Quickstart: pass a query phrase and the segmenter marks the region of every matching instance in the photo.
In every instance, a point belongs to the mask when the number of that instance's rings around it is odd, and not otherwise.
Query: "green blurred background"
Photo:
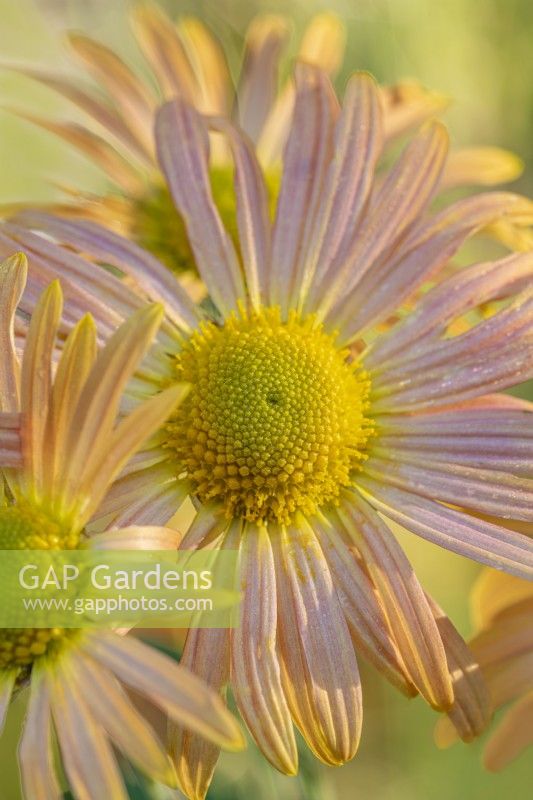
[[[533,195],[533,3],[529,0],[447,0],[443,4],[424,0],[334,0],[327,3],[310,0],[182,0],[168,0],[162,4],[174,14],[198,14],[223,36],[233,67],[237,69],[243,29],[257,11],[289,14],[297,33],[314,12],[326,9],[337,11],[347,25],[348,53],[338,84],[340,88],[352,69],[369,69],[384,83],[412,77],[455,99],[446,117],[456,144],[495,144],[515,150],[526,162],[526,172],[514,187]],[[479,762],[483,741],[439,751],[431,739],[435,716],[420,700],[405,701],[363,664],[365,720],[361,751],[352,763],[338,770],[329,769],[304,756],[301,779],[282,778],[269,768],[251,745],[246,756],[225,756],[209,797],[213,800],[248,798],[259,800],[337,800],[355,797],[389,800],[498,800],[516,794],[530,796],[533,784],[533,761],[530,751],[500,775],[488,775]],[[125,24],[126,0],[0,0],[0,58],[4,61],[22,61],[73,71],[64,51],[61,33],[66,28],[83,28],[115,47],[141,69],[139,56]],[[42,201],[59,196],[52,183],[65,181],[94,191],[105,186],[105,177],[88,162],[50,136],[0,110],[0,203],[22,200]],[[465,635],[470,632],[467,598],[477,567],[400,531],[399,535],[421,579]],[[0,71],[0,105],[24,107],[38,113],[61,113],[72,118],[72,108],[48,91],[6,71]],[[14,705],[0,748],[0,798],[14,800],[20,797],[14,755],[16,738],[24,710],[23,696]],[[168,793],[138,785],[131,798],[168,797]]]

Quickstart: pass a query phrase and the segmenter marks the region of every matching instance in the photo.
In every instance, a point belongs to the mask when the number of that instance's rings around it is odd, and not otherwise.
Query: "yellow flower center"
[[[183,219],[175,207],[169,191],[165,184],[155,184],[145,195],[137,199],[133,210],[131,235],[139,245],[156,255],[167,267],[178,274],[189,273],[197,274],[197,269]],[[235,194],[233,184],[233,170],[229,167],[212,167],[210,174],[213,197],[223,222],[235,245],[238,245]],[[267,175],[267,185],[272,205],[274,204],[279,188],[280,179],[277,172],[272,172]]]
[[[74,534],[53,520],[43,511],[24,502],[20,502],[14,505],[0,508],[0,550],[47,550],[72,549],[76,547],[79,541],[79,534]],[[74,637],[78,631],[55,628],[51,629],[20,629],[14,628],[6,629],[0,628],[0,669],[23,668],[29,669],[35,660],[44,655],[50,655],[64,645],[65,641]],[[2,598],[2,602],[8,602],[8,598]]]
[[[184,347],[177,364],[178,378],[192,385],[189,395],[168,425],[168,445],[176,450],[180,473],[186,474],[194,492],[201,501],[215,500],[221,503],[228,517],[239,516],[250,521],[288,523],[297,510],[311,515],[320,506],[337,501],[341,488],[351,485],[354,473],[364,456],[364,448],[371,426],[365,415],[369,390],[368,378],[363,371],[350,363],[348,352],[336,347],[335,336],[325,332],[312,316],[302,319],[293,313],[287,322],[281,322],[279,309],[269,308],[260,312],[233,316],[221,328],[210,322],[192,336]]]

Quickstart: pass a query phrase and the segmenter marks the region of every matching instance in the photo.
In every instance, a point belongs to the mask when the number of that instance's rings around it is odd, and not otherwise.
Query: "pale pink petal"
[[[409,678],[397,647],[391,634],[384,610],[380,604],[378,591],[351,548],[350,543],[343,535],[343,526],[335,513],[329,511],[328,518],[321,516],[312,518],[312,525],[329,566],[336,589],[357,653],[361,653],[395,686],[408,696],[414,696],[417,692]]]
[[[415,494],[384,485],[362,474],[357,479],[357,487],[363,491],[371,505],[395,522],[426,539],[455,552],[485,564],[531,580],[533,576],[533,540],[526,536],[466,514]]]
[[[270,537],[266,528],[249,524],[245,529],[240,550],[240,564],[242,591],[239,622],[231,632],[232,686],[239,710],[263,755],[283,774],[296,774],[298,758],[291,717],[282,686],[276,634],[278,613],[276,593],[276,575]]]
[[[68,463],[63,464],[57,480],[62,489],[61,500],[65,509],[70,508],[73,503],[77,505],[80,525],[83,513],[87,522],[94,509],[90,509],[91,496],[85,492],[80,495],[78,490],[83,484],[85,470],[96,462],[102,463],[102,455],[108,452],[110,440],[116,421],[122,394],[127,382],[149,348],[160,325],[163,312],[162,306],[155,305],[146,307],[132,316],[121,326],[98,356],[87,378],[65,436],[70,452]],[[154,431],[148,429],[148,435]]]
[[[89,254],[91,258],[99,260],[117,267],[137,285],[139,295],[150,301],[164,303],[168,317],[178,326],[186,330],[196,327],[198,320],[198,313],[189,297],[166,267],[153,256],[132,242],[93,222],[82,220],[66,220],[44,212],[28,210],[22,212],[15,217],[16,222],[50,234],[63,243],[74,247]]]
[[[372,448],[364,467],[365,474],[379,482],[400,488],[428,498],[463,507],[484,514],[505,518],[533,521],[533,480],[501,471],[487,463],[488,468],[469,467],[459,463],[449,463],[445,452],[421,450],[415,448],[393,447],[379,440]],[[467,442],[463,440],[463,447],[467,447]]]
[[[410,678],[427,702],[438,710],[448,710],[453,702],[453,688],[443,643],[430,607],[411,565],[392,533],[368,504],[351,492],[346,494],[338,513],[348,532],[362,555],[379,592],[380,598],[389,623],[391,633],[395,640]]]
[[[19,749],[19,757],[21,769],[21,776],[25,797],[35,800],[61,800],[64,795],[60,788],[55,769],[52,739],[52,716],[50,683],[44,672],[34,668],[32,674],[30,696],[24,728]]]
[[[266,300],[267,284],[271,261],[271,236],[267,189],[256,157],[252,145],[245,136],[241,135],[235,127],[222,118],[211,119],[211,127],[227,136],[231,147],[235,163],[235,187],[239,236],[239,241],[248,293],[253,306],[257,309]]]
[[[447,659],[453,682],[454,702],[447,715],[463,742],[470,742],[482,733],[490,723],[492,712],[490,696],[480,667],[470,649],[452,623],[432,598],[428,595],[428,600],[436,620],[445,648]],[[439,744],[444,745],[442,737]]]
[[[237,92],[237,107],[234,112],[241,128],[253,141],[257,141],[276,98],[278,87],[278,67],[280,55],[288,37],[287,23],[282,16],[264,15],[253,19],[246,33],[244,59]]]
[[[180,38],[175,24],[160,7],[154,4],[135,6],[132,11],[132,21],[136,38],[158,81],[165,99],[171,99],[176,96],[181,95],[189,102],[194,103],[199,91],[198,83]]]
[[[22,363],[20,397],[20,409],[23,416],[22,440],[26,473],[32,490],[39,498],[43,489],[46,469],[45,434],[52,382],[52,358],[62,307],[62,295],[59,283],[55,280],[43,293],[36,306],[30,322]]]
[[[380,259],[347,297],[342,297],[332,310],[332,318],[340,322],[342,341],[348,341],[359,336],[367,329],[385,319],[420,287],[443,269],[462,244],[482,227],[516,209],[520,198],[513,195],[491,195],[487,194],[466,199],[418,226],[418,233],[410,235],[406,244],[400,245],[398,252]],[[376,352],[383,347],[383,339],[390,344],[390,336],[384,336],[376,344]],[[508,280],[503,289],[513,286]],[[522,260],[522,273],[526,263]],[[514,263],[509,259],[509,268]]]
[[[9,414],[0,412],[0,467],[20,468],[23,464],[22,443],[20,433],[21,418],[19,414]]]
[[[200,19],[196,17],[186,17],[180,19],[177,24],[178,32],[196,77],[199,90],[193,99],[196,107],[203,113],[210,115],[218,115],[229,117],[232,82],[223,48],[217,39]]]
[[[345,252],[352,242],[371,190],[375,167],[382,148],[382,115],[377,86],[371,76],[365,73],[358,73],[349,81],[335,134],[335,157],[330,164],[323,192],[323,197],[314,227],[310,232],[308,256],[302,290],[304,294],[309,291],[307,304],[310,308],[320,295],[317,290],[321,280],[341,252]]]
[[[172,413],[176,411],[188,392],[189,387],[182,384],[175,384],[148,399],[120,421],[114,430],[109,434],[105,451],[96,447],[88,455],[79,480],[79,491],[91,498],[84,511],[86,515],[91,516],[101,503],[113,481],[117,478],[123,467],[131,456],[146,442],[149,437],[159,429]]]
[[[81,310],[75,322],[85,313],[92,313],[100,330],[100,318],[107,329],[123,317],[128,316],[143,305],[143,299],[134,294],[123,282],[107,271],[96,267],[85,259],[53,242],[22,227],[9,223],[4,223],[1,228],[2,239],[6,233],[27,254],[29,262],[28,289],[34,279],[40,284],[59,277],[64,292]]]
[[[88,654],[106,666],[123,682],[146,696],[165,711],[173,721],[207,738],[216,744],[233,749],[240,749],[243,744],[242,734],[236,722],[226,709],[218,695],[184,667],[176,665],[173,660],[132,637],[122,637],[109,633],[101,632],[88,636],[86,648]]]
[[[37,115],[14,108],[9,108],[10,111],[19,117],[53,134],[76,148],[87,157],[90,161],[99,166],[106,175],[112,181],[123,191],[130,194],[135,194],[142,190],[143,182],[142,175],[130,160],[124,156],[105,138],[95,133],[83,125],[73,122],[64,122]]]
[[[123,472],[123,476],[115,481],[95,513],[92,520],[108,517],[112,519],[115,525],[150,524],[162,525],[166,524],[183,502],[188,492],[186,485],[175,478],[175,468],[167,462],[159,462],[153,465],[135,470]],[[137,455],[149,455],[142,452]],[[128,466],[134,460],[130,459]]]
[[[71,34],[68,41],[77,55],[98,82],[106,88],[115,106],[132,133],[150,154],[153,150],[153,133],[152,129],[153,115],[156,101],[146,86],[137,78],[129,67],[111,50],[93,39],[80,34]]]
[[[80,800],[92,800],[96,797],[128,800],[128,795],[112,747],[101,726],[97,723],[90,710],[82,691],[78,688],[71,672],[70,662],[64,660],[54,665],[54,674],[49,677],[51,688],[50,702],[64,769],[73,793]]]
[[[345,33],[343,24],[334,13],[326,11],[314,16],[303,33],[298,55],[298,61],[317,67],[331,77],[335,75],[342,61],[345,48]],[[295,87],[293,81],[290,77],[279,92],[267,118],[257,144],[257,151],[260,162],[268,167],[272,165],[280,159],[290,131],[295,99]]]
[[[152,779],[170,785],[175,785],[175,774],[164,747],[150,725],[137,710],[114,676],[86,654],[79,652],[71,654],[72,679],[78,690],[84,697],[88,707],[97,724],[101,725],[115,747]]]
[[[202,547],[206,547],[210,542],[217,539],[224,530],[228,528],[228,521],[219,511],[215,505],[203,504],[196,515],[185,535],[181,544],[181,549],[188,550],[196,550]]]
[[[181,100],[177,99],[161,108],[157,115],[156,130],[156,140],[159,161],[176,204],[185,221],[191,246],[194,252],[198,269],[214,301],[223,313],[227,313],[236,307],[237,300],[246,296],[239,263],[233,244],[223,225],[212,197],[209,175],[209,143],[206,125],[196,110]]]
[[[439,123],[435,122],[426,127],[412,140],[382,184],[375,192],[365,217],[360,226],[352,248],[331,269],[325,278],[317,308],[321,316],[325,316],[338,298],[353,290],[379,257],[395,244],[408,227],[423,213],[437,189],[448,146],[448,138],[445,128]]]
[[[181,788],[191,800],[203,800],[209,787],[219,756],[220,748],[195,733],[172,724],[169,729],[169,749],[175,764]],[[209,629],[195,628],[188,631],[186,642],[180,663],[204,681],[216,692],[225,694],[225,687],[229,679],[230,665],[229,629]]]
[[[373,376],[373,413],[380,413],[388,410],[401,411],[413,411],[450,404],[509,387],[533,378],[533,290],[520,296],[508,307],[463,334],[447,339],[428,341],[424,352],[415,360],[404,363],[403,370],[395,367],[388,368]]]
[[[512,290],[514,284],[524,279],[530,279],[533,274],[533,255],[529,253],[508,256],[501,260],[474,265],[456,273],[428,293],[413,312],[391,330],[380,337],[365,356],[365,365],[370,369],[382,369],[385,365],[395,367],[407,360],[418,357],[419,353],[423,352],[433,340],[444,332],[451,321],[481,303],[486,302],[504,292]]]
[[[278,591],[278,628],[280,657],[284,690],[294,720],[315,755],[326,763],[336,766],[353,758],[358,747],[362,722],[361,686],[354,650],[344,615],[339,602],[328,566],[314,533],[306,521],[299,518],[297,527],[272,531],[272,542],[276,558],[276,580]]]
[[[149,166],[150,162],[147,151],[142,146],[130,128],[124,121],[113,106],[96,94],[82,88],[77,80],[69,78],[62,74],[48,72],[39,68],[34,68],[24,65],[12,65],[12,69],[39,82],[65,97],[84,111],[93,120],[99,124],[119,142],[128,148],[131,153],[141,160],[144,165]]]
[[[338,103],[326,74],[317,68],[300,62],[296,68],[296,95],[293,121],[285,150],[282,182],[276,211],[272,249],[272,267],[270,279],[270,305],[280,305],[284,316],[298,301],[300,288],[309,254],[309,248],[321,202],[328,167],[334,153],[334,128],[338,112]]]
[[[459,411],[454,414],[444,412],[435,414],[437,419],[431,423],[427,422],[428,415],[401,415],[407,421],[403,428],[401,421],[390,423],[388,414],[377,418],[377,427],[379,434],[372,451],[382,457],[396,457],[400,451],[405,457],[427,462],[444,462],[448,465],[461,465],[483,470],[499,470],[526,478],[533,474],[533,417],[528,418],[528,412],[503,411],[492,414],[485,422],[477,416]],[[514,422],[514,431],[510,426]]]

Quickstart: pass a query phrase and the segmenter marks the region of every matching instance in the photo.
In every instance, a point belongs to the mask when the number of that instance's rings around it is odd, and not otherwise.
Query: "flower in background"
[[[0,228],[0,247],[21,246],[32,256],[31,291],[55,274],[63,278],[67,303],[76,308],[90,302],[105,331],[142,297],[163,301],[168,315],[157,345],[129,388],[131,405],[177,381],[191,384],[191,392],[131,469],[115,483],[101,509],[119,524],[167,521],[189,495],[198,512],[181,545],[185,548],[239,548],[243,581],[240,625],[233,630],[191,630],[187,638],[183,662],[221,692],[229,681],[240,711],[262,752],[280,771],[292,774],[297,768],[294,722],[317,757],[331,765],[345,763],[358,750],[362,713],[356,651],[367,657],[389,680],[408,695],[419,693],[436,709],[449,710],[468,741],[485,727],[490,709],[479,674],[461,637],[425,592],[386,521],[392,521],[445,548],[525,577],[533,575],[533,541],[499,523],[506,519],[531,520],[531,483],[523,470],[524,451],[507,429],[527,430],[531,419],[519,401],[493,393],[526,379],[532,371],[533,253],[515,254],[498,261],[474,265],[443,279],[441,274],[465,239],[497,220],[524,226],[532,222],[532,202],[510,193],[475,194],[434,212],[430,204],[442,184],[448,149],[447,130],[437,121],[420,129],[388,172],[375,173],[384,143],[381,92],[368,74],[352,77],[341,108],[325,72],[301,63],[296,72],[296,95],[274,223],[269,220],[266,180],[249,139],[227,120],[206,118],[182,98],[165,105],[158,115],[156,136],[160,164],[187,230],[198,268],[216,308],[212,317],[194,305],[163,265],[136,245],[95,224],[28,211]],[[210,189],[209,127],[226,136],[234,158],[239,249],[225,229]],[[173,748],[182,789],[192,798],[205,796],[219,750],[180,727],[174,731]],[[494,315],[458,332],[471,309],[497,299]],[[76,249],[120,271],[124,279],[85,260]]]
[[[22,67],[21,71],[67,97],[89,116],[89,126],[17,112],[76,146],[102,168],[110,180],[109,192],[102,196],[88,196],[73,188],[71,201],[54,208],[63,215],[93,219],[131,238],[185,278],[197,275],[194,256],[182,216],[176,210],[156,162],[153,135],[155,116],[160,102],[180,95],[204,114],[232,119],[251,138],[265,172],[270,205],[274,205],[279,189],[280,173],[279,162],[290,126],[295,92],[292,79],[279,86],[279,64],[290,34],[286,18],[269,15],[255,17],[246,34],[240,74],[234,89],[223,46],[199,19],[185,17],[174,23],[157,5],[137,5],[132,12],[133,33],[156,81],[139,77],[115,52],[85,35],[73,34],[68,38],[75,54],[98,85],[98,90],[84,87],[79,80],[60,74],[51,74],[40,68]],[[384,139],[388,144],[444,109],[449,102],[441,95],[425,90],[411,81],[379,89],[384,109]],[[497,148],[484,147],[455,150],[448,160],[440,188],[473,184],[488,185],[513,180],[522,170],[521,162],[513,155]],[[344,50],[343,24],[330,12],[314,16],[301,38],[297,57],[334,75],[342,62]],[[223,136],[211,135],[212,160],[210,176],[215,204],[233,240],[238,240],[230,151]],[[507,241],[516,242],[514,230],[502,225],[495,233]],[[188,281],[190,291],[197,299],[204,291],[197,281]]]
[[[99,353],[96,344],[96,331],[90,315],[74,325],[64,344],[53,380],[51,364],[61,317],[62,295],[58,282],[51,284],[36,302],[20,367],[13,339],[13,317],[26,282],[25,256],[17,255],[0,265],[0,338],[3,356],[0,377],[0,457],[4,470],[1,486],[0,519],[0,549],[23,550],[169,548],[176,548],[178,535],[169,529],[136,527],[116,529],[87,540],[85,527],[115,477],[142,443],[157,430],[184,397],[185,389],[177,385],[149,400],[116,424],[117,412],[126,383],[148,349],[161,322],[162,308],[148,305],[123,324]],[[137,640],[106,631],[81,629],[0,629],[0,723],[2,727],[13,692],[28,682],[32,688],[20,752],[21,772],[25,796],[30,800],[62,796],[54,766],[53,731],[58,741],[63,767],[75,798],[128,798],[114,753],[115,747],[147,774],[164,783],[175,785],[175,773],[161,742],[131,702],[121,684],[143,694],[177,722],[224,746],[237,747],[241,744],[241,731],[218,697],[182,666]]]
[[[533,746],[533,582],[524,581],[511,576],[487,569],[479,577],[472,594],[472,611],[477,633],[470,641],[469,645],[482,670],[491,695],[491,701],[496,711],[511,702],[515,703],[505,714],[485,748],[484,763],[489,770],[498,771],[504,768],[527,748]],[[457,735],[451,723],[444,717],[437,726],[436,739],[442,747],[452,743]],[[521,439],[524,448],[529,447],[529,475],[533,466],[531,455],[533,440],[533,427],[528,432],[516,431],[515,435]]]

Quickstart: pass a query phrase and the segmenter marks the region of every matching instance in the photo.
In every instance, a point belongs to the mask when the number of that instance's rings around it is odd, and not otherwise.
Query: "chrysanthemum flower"
[[[150,69],[141,78],[114,52],[89,37],[73,33],[69,40],[75,55],[97,83],[97,90],[72,77],[24,67],[21,71],[70,99],[89,116],[89,125],[39,117],[32,112],[21,115],[74,145],[104,170],[110,181],[109,192],[102,196],[88,196],[73,188],[69,202],[55,207],[57,213],[94,219],[137,242],[182,276],[196,274],[194,257],[182,218],[173,205],[172,199],[157,167],[153,137],[155,114],[161,101],[179,95],[203,113],[233,119],[252,140],[265,173],[271,204],[279,191],[279,160],[287,137],[294,104],[294,84],[290,79],[278,89],[279,64],[289,36],[289,25],[285,18],[271,15],[256,17],[246,33],[241,73],[234,89],[223,47],[200,20],[186,17],[174,24],[157,5],[139,5],[132,10],[133,31]],[[457,149],[446,164],[441,188],[471,184],[488,185],[512,180],[522,171],[519,158],[493,146]],[[384,139],[388,144],[447,107],[447,99],[412,82],[379,88],[384,110]],[[314,17],[302,37],[298,53],[299,60],[320,66],[332,76],[343,60],[344,36],[342,25],[334,15],[326,13]],[[224,137],[212,135],[210,177],[215,203],[233,239],[238,239],[232,183],[231,157]],[[194,280],[188,288],[196,298],[202,290]],[[510,232],[505,229],[498,234],[509,237]]]
[[[532,203],[513,194],[489,193],[467,198],[434,213],[430,204],[440,186],[447,155],[447,133],[439,122],[423,127],[388,173],[374,175],[383,145],[383,117],[378,88],[367,74],[352,77],[341,109],[325,73],[309,65],[299,65],[294,113],[274,223],[269,220],[266,181],[249,139],[228,121],[203,117],[183,99],[165,105],[157,118],[159,161],[187,230],[198,268],[216,307],[212,320],[193,306],[163,266],[146,252],[93,223],[28,212],[0,230],[0,248],[16,242],[32,255],[34,287],[54,273],[62,276],[72,309],[90,301],[103,326],[111,327],[139,297],[162,300],[167,308],[167,327],[146,367],[130,388],[131,403],[179,380],[191,383],[191,392],[132,470],[114,485],[103,507],[121,523],[168,520],[186,496],[192,497],[198,513],[182,544],[183,548],[240,547],[243,583],[240,627],[232,631],[190,631],[183,661],[221,691],[230,680],[239,709],[265,756],[279,769],[290,774],[297,769],[294,722],[315,754],[329,765],[350,760],[358,746],[362,716],[356,650],[407,694],[420,693],[435,709],[451,709],[455,697],[454,716],[468,740],[486,724],[487,705],[479,676],[460,636],[424,592],[387,522],[391,520],[445,548],[525,577],[533,575],[533,540],[481,517],[531,519],[531,483],[523,469],[525,453],[509,430],[528,429],[528,416],[513,399],[493,393],[526,379],[532,372],[533,254],[512,255],[493,263],[476,264],[439,282],[439,275],[465,239],[491,222],[532,223]],[[226,135],[234,156],[239,248],[234,246],[214,202],[209,175],[209,126]],[[191,798],[205,796],[218,751],[182,728],[174,735],[174,752],[182,787]],[[498,299],[494,315],[459,334],[455,328],[477,304]],[[125,280],[84,260],[73,247],[121,271]],[[34,231],[38,228],[69,246],[63,249]]]
[[[472,595],[472,606],[474,621],[478,631],[469,645],[483,672],[490,692],[493,706],[496,711],[512,701],[513,705],[505,714],[485,748],[484,763],[489,770],[497,771],[504,768],[527,748],[533,746],[533,583],[487,569],[480,575]],[[437,728],[437,742],[443,746],[450,744],[457,736],[449,720],[443,717]],[[517,433],[531,452],[533,426],[524,438],[523,430]],[[533,466],[529,455],[530,475]]]
[[[1,480],[0,525],[0,550],[73,549],[90,546],[100,549],[175,549],[177,537],[171,530],[157,527],[116,529],[87,540],[84,529],[114,478],[137,449],[160,425],[181,400],[185,389],[176,385],[146,402],[116,424],[117,411],[125,385],[153,340],[162,318],[162,308],[149,305],[122,325],[101,351],[97,352],[94,323],[89,315],[71,329],[52,380],[51,361],[61,316],[62,296],[58,282],[51,284],[36,304],[29,329],[21,368],[13,342],[13,316],[25,285],[25,256],[16,256],[0,265],[0,338],[2,354],[0,373],[0,456],[6,469]],[[175,784],[175,773],[161,742],[130,700],[122,685],[141,693],[176,721],[224,746],[237,747],[242,742],[239,728],[218,697],[184,668],[135,639],[100,630],[54,629],[0,629],[0,729],[4,722],[12,693],[28,682],[31,686],[28,711],[20,752],[23,788],[27,800],[49,800],[62,796],[54,766],[53,731],[59,744],[64,771],[75,798],[126,800],[128,796],[114,754],[114,747],[158,781]]]

